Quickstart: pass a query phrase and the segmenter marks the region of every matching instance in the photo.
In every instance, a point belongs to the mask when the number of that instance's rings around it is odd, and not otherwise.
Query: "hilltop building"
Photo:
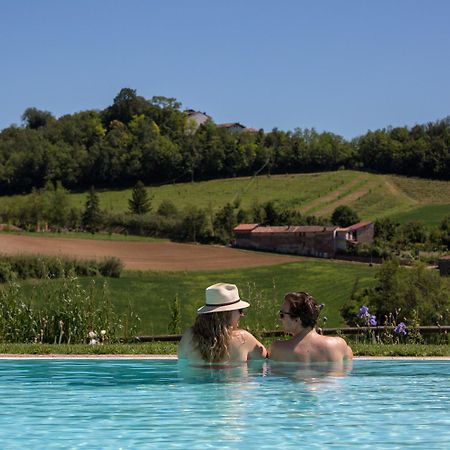
[[[247,133],[257,133],[258,131],[257,129],[253,128],[248,128],[240,123],[239,122],[235,122],[233,123],[229,123],[217,124],[217,127],[220,128],[225,129],[231,132],[238,133],[246,132]]]
[[[374,222],[360,222],[349,227],[341,228],[334,226],[261,226],[257,224],[241,224],[234,228],[235,238],[235,247],[249,249],[270,251],[316,257],[332,258],[340,251],[344,251],[352,247],[364,243],[372,244],[374,235]]]
[[[184,112],[187,114],[187,120],[190,127],[191,132],[195,132],[202,125],[212,121],[211,117],[204,112],[197,111],[189,109]],[[238,122],[234,122],[232,123],[228,123],[216,124],[217,128],[225,129],[231,132],[236,133],[256,133],[259,131],[254,128],[249,128],[245,126]]]
[[[188,123],[192,126],[194,131],[195,131],[202,125],[208,122],[209,121],[211,121],[211,117],[206,114],[206,113],[189,109],[184,112],[187,114],[188,118]]]

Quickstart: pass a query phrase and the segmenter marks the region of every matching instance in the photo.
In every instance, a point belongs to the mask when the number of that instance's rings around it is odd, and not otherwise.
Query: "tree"
[[[225,242],[229,242],[233,237],[233,230],[237,223],[236,211],[240,204],[227,203],[215,214],[213,224],[215,233],[218,238]]]
[[[212,234],[211,225],[208,220],[207,211],[194,206],[189,206],[185,211],[183,220],[181,226],[180,238],[185,241],[198,242],[209,242]]]
[[[44,210],[45,218],[51,227],[63,228],[67,224],[69,213],[69,203],[68,192],[59,181],[55,183],[47,182],[45,187],[41,192],[41,197],[45,200],[43,204],[47,205],[47,209],[41,208]]]
[[[450,249],[450,215],[444,217],[441,222],[439,226],[439,232],[441,236],[441,240],[443,245]]]
[[[100,201],[94,187],[92,186],[89,191],[84,210],[82,214],[81,224],[84,229],[93,233],[99,230],[103,220],[102,215],[100,208]]]
[[[139,96],[136,94],[136,90],[129,88],[122,88],[113,101],[113,105],[110,106],[103,111],[102,114],[105,125],[109,126],[112,120],[117,120],[127,125],[132,120],[133,116],[143,114],[150,106],[144,97]]]
[[[178,216],[179,212],[177,207],[176,206],[171,200],[167,199],[164,199],[160,204],[157,211],[157,214],[164,217],[174,217]]]
[[[399,227],[399,231],[400,235],[399,237],[402,242],[406,244],[411,243],[424,243],[427,239],[427,230],[425,226],[422,222],[418,221],[410,221],[404,224]]]
[[[149,197],[144,185],[141,181],[138,181],[134,187],[132,193],[132,197],[128,200],[129,206],[129,212],[133,214],[139,214],[139,215],[147,213],[151,210],[151,203],[152,197]]]
[[[27,128],[33,129],[37,129],[45,126],[50,123],[55,121],[55,117],[48,111],[43,111],[33,107],[31,107],[26,109],[22,116],[22,120],[24,121]]]
[[[380,239],[386,241],[391,241],[395,236],[399,225],[393,221],[389,218],[381,218],[376,220],[374,226],[374,230],[375,238]]]
[[[418,319],[422,325],[431,325],[447,323],[450,318],[450,293],[447,285],[437,272],[427,269],[425,265],[421,264],[408,268],[401,267],[398,259],[392,258],[384,262],[380,267],[375,277],[376,281],[373,287],[360,290],[355,289],[351,299],[341,309],[341,313],[348,324],[353,324],[358,309],[366,304],[376,316],[380,324],[386,323],[390,317],[398,321],[406,321],[407,325],[412,324]]]
[[[353,209],[346,205],[341,205],[336,208],[333,212],[331,219],[332,223],[340,227],[347,227],[360,221],[360,220],[357,214]]]

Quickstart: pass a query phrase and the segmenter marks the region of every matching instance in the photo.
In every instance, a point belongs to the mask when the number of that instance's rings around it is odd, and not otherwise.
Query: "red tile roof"
[[[259,224],[240,224],[234,228],[234,231],[251,231],[258,227]]]
[[[337,229],[337,227],[313,226],[270,226],[268,227],[259,227],[253,230],[253,233],[302,233],[300,232],[307,233],[331,232]]]
[[[353,231],[367,226],[373,223],[372,221],[363,221],[365,222],[360,222],[352,225],[348,227],[340,228],[339,227],[339,231]]]
[[[240,127],[241,128],[245,128],[245,126],[237,122],[233,123],[229,123],[217,124],[217,127],[220,128],[230,128],[234,126]]]

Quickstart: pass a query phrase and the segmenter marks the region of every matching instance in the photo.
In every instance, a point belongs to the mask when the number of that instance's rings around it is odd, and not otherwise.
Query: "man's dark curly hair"
[[[312,296],[306,292],[291,292],[286,294],[284,298],[289,304],[289,312],[292,317],[299,317],[304,327],[315,327],[320,313],[320,307],[317,303],[313,296]]]

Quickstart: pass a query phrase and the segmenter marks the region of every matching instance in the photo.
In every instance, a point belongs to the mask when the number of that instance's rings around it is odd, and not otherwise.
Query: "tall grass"
[[[75,343],[84,343],[95,338],[105,341],[134,335],[136,316],[128,314],[122,317],[118,316],[111,301],[111,297],[105,282],[99,283],[95,280],[91,280],[87,286],[83,287],[77,278],[72,276],[56,282],[48,280],[33,285],[31,289],[22,286],[15,282],[9,283],[0,290],[0,342],[70,344]]]
[[[361,288],[373,285],[376,268],[360,264],[311,259],[306,262],[298,262],[266,267],[248,268],[203,272],[147,272],[125,271],[120,279],[108,279],[113,304],[119,313],[124,314],[130,306],[141,318],[137,331],[140,335],[166,334],[175,328],[169,325],[173,318],[171,307],[175,298],[179,298],[179,317],[177,321],[182,331],[194,322],[197,309],[204,304],[204,291],[206,287],[218,282],[229,282],[237,285],[242,299],[250,301],[251,307],[246,310],[246,315],[241,321],[241,326],[251,329],[277,329],[279,325],[277,314],[284,295],[288,291],[305,290],[312,293],[320,303],[326,304],[322,314],[328,318],[327,325],[331,327],[346,325],[339,313],[340,307],[349,299],[356,280]],[[81,283],[89,283],[85,278]]]

